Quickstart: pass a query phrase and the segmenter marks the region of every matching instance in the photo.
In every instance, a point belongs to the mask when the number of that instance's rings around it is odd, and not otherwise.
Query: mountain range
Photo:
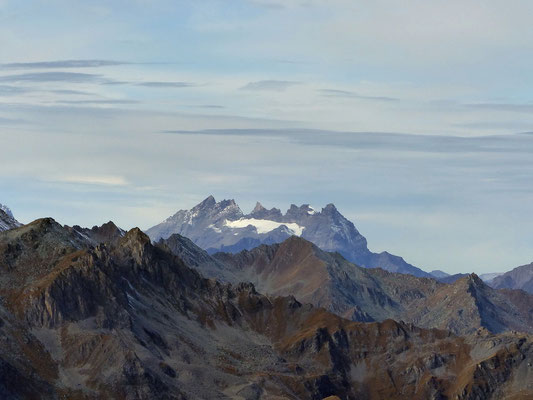
[[[224,200],[217,203],[214,196],[210,196],[191,209],[179,211],[162,222],[146,231],[152,240],[166,239],[176,233],[186,237],[211,254],[219,251],[234,253],[244,250],[249,250],[262,244],[270,244],[279,243],[292,236],[297,236],[312,242],[324,251],[340,253],[346,259],[362,267],[371,268],[379,267],[386,270],[422,277],[431,277],[432,275],[408,263],[402,258],[386,252],[374,253],[368,249],[366,238],[358,232],[354,224],[345,218],[332,203],[318,211],[306,204],[301,206],[291,205],[284,215],[278,208],[267,209],[258,203],[250,214],[244,214],[234,200]]]
[[[475,274],[466,275],[450,284],[441,283],[434,279],[417,277],[407,274],[392,273],[379,268],[369,269],[359,267],[349,262],[338,253],[325,252],[307,240],[294,235],[280,244],[261,245],[251,250],[244,250],[236,254],[226,253],[216,253],[211,256],[183,236],[176,234],[159,242],[206,276],[235,284],[242,281],[251,282],[260,292],[276,296],[292,295],[300,302],[313,304],[348,319],[361,322],[383,321],[389,319],[406,321],[421,327],[445,329],[457,334],[472,334],[482,327],[494,333],[512,330],[533,332],[533,296],[520,291],[496,290],[487,285]]]
[[[325,269],[317,260],[340,271],[354,267],[338,254],[327,253],[301,238],[291,238],[281,243],[235,254],[220,254],[213,257],[179,235],[157,244],[137,228],[124,232],[110,224],[90,229],[61,226],[49,217],[0,233],[0,397],[12,399],[256,399],[528,399],[533,395],[533,336],[510,331],[495,334],[501,327],[493,325],[459,336],[447,330],[422,328],[410,323],[387,319],[381,322],[354,322],[289,296],[263,295],[250,283],[231,284],[205,278],[198,272],[207,262],[213,271],[232,264],[235,270],[273,271],[265,285],[275,285],[276,268],[289,267],[292,273],[301,273],[300,268]],[[368,292],[379,300],[377,284],[401,277],[426,283],[419,292],[434,292],[435,303],[424,303],[436,312],[457,312],[456,304],[466,292],[474,295],[472,302],[483,301],[498,292],[483,285],[476,276],[470,276],[452,291],[443,290],[451,286],[428,279],[359,268],[356,273],[368,280]],[[402,282],[396,296],[418,297]],[[489,319],[501,310],[482,303]],[[290,268],[286,256],[301,261]],[[385,293],[394,293],[393,285]],[[383,302],[381,310],[391,306]],[[169,250],[172,239],[176,248]]]

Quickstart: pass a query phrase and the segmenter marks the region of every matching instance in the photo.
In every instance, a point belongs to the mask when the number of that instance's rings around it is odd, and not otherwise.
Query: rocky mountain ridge
[[[234,253],[244,250],[249,250],[262,244],[270,244],[279,243],[292,236],[299,236],[314,243],[323,250],[342,254],[345,258],[363,267],[373,268],[377,267],[394,272],[406,273],[423,277],[431,277],[430,274],[408,263],[402,258],[386,252],[374,253],[368,249],[366,238],[360,234],[356,227],[339,212],[333,204],[327,204],[320,212],[305,204],[299,207],[293,204],[284,215],[278,208],[267,209],[258,203],[250,214],[245,215],[233,199],[216,202],[213,196],[210,196],[190,210],[182,210],[146,231],[153,241],[167,238],[176,233],[186,237],[211,254],[219,251]]]
[[[339,253],[328,253],[302,238],[292,237],[279,244],[261,246],[235,254],[227,253],[217,253],[212,256],[177,234],[159,242],[175,254],[181,254],[182,240],[187,244],[188,260],[197,260],[190,263],[204,275],[234,283],[243,281],[252,282],[259,291],[273,295],[293,295],[299,301],[321,307],[351,320],[365,322],[393,319],[406,321],[422,327],[446,329],[458,334],[472,333],[482,327],[495,333],[512,330],[533,332],[533,296],[526,294],[522,296],[512,295],[508,292],[495,290],[485,284],[474,274],[463,276],[446,285],[433,279],[415,277],[408,274],[391,273],[380,269],[369,269],[361,268],[347,261]]]
[[[531,336],[514,333],[495,335],[482,331],[461,338],[443,330],[417,328],[413,325],[389,320],[378,323],[356,323],[336,316],[322,309],[300,303],[292,297],[273,297],[259,294],[252,284],[231,285],[204,278],[162,245],[154,245],[139,229],[133,229],[117,240],[97,245],[70,228],[61,226],[51,219],[44,219],[0,234],[0,335],[0,395],[5,398],[140,399],[322,399],[332,395],[344,399],[525,399],[533,393],[533,340]]]
[[[110,221],[100,226],[94,226],[91,228],[84,228],[76,225],[71,228],[67,227],[68,228],[90,242],[91,244],[96,245],[102,243],[112,243],[116,242],[126,234],[126,231],[118,227],[111,221]]]

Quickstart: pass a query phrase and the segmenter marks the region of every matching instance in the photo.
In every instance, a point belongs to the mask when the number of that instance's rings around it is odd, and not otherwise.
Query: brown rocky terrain
[[[413,323],[420,327],[446,329],[458,334],[475,333],[480,327],[496,333],[512,330],[533,332],[533,296],[523,293],[495,290],[484,283],[474,274],[465,276],[448,285],[432,279],[421,278],[406,274],[393,273],[379,269],[361,268],[347,261],[337,253],[328,253],[302,238],[292,237],[280,244],[264,245],[237,254],[217,253],[211,258],[200,249],[188,246],[189,258],[201,261],[191,264],[207,276],[213,276],[231,282],[247,281],[253,283],[258,291],[272,295],[294,295],[298,301],[313,304],[355,321],[365,322],[389,319],[401,320]],[[179,255],[182,240],[175,235],[163,242],[175,253]]]
[[[323,309],[303,304],[291,296],[279,297],[261,295],[250,283],[232,285],[205,278],[162,245],[154,245],[139,229],[133,229],[116,241],[97,245],[50,219],[44,219],[11,231],[0,233],[0,398],[19,399],[319,399],[330,397],[344,399],[524,399],[533,396],[533,338],[527,334],[517,333],[493,334],[485,330],[461,337],[445,330],[419,328],[411,324],[389,320],[367,323],[349,321]]]

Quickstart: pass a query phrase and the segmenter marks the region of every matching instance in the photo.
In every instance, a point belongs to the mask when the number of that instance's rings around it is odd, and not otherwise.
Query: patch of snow
[[[212,224],[207,227],[213,230],[218,233],[221,233],[222,231],[221,229],[217,227],[213,224]]]
[[[134,307],[133,303],[135,299],[128,293],[126,293],[127,299],[128,304],[130,308],[134,308]]]
[[[282,226],[286,226],[292,234],[297,236],[301,236],[305,227],[301,226],[296,223],[283,223],[270,220],[250,218],[242,218],[238,220],[231,221],[226,220],[224,224],[231,228],[245,228],[250,225],[256,228],[258,234],[262,234],[270,232]]]
[[[127,279],[123,277],[121,278],[124,280],[125,280],[129,287],[134,293],[136,295],[139,297],[141,296],[139,292],[135,289],[128,279]]]
[[[92,242],[92,240],[86,235],[79,231],[75,230],[74,230],[78,235],[84,239],[86,239],[88,241]]]
[[[315,209],[313,207],[309,206],[308,207],[308,212],[307,210],[308,215],[313,215],[317,213]]]
[[[199,212],[197,209],[195,212],[189,212],[188,217],[187,225],[193,225],[192,221],[193,221],[194,218],[198,216]]]

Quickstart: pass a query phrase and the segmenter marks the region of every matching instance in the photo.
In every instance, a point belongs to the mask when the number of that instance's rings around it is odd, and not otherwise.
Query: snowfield
[[[286,226],[291,232],[293,234],[297,236],[301,236],[305,227],[299,225],[295,223],[283,223],[270,220],[259,219],[249,218],[243,218],[238,220],[232,221],[226,220],[224,225],[231,228],[245,228],[250,225],[254,226],[256,229],[258,234],[262,234],[270,232],[282,226]]]

